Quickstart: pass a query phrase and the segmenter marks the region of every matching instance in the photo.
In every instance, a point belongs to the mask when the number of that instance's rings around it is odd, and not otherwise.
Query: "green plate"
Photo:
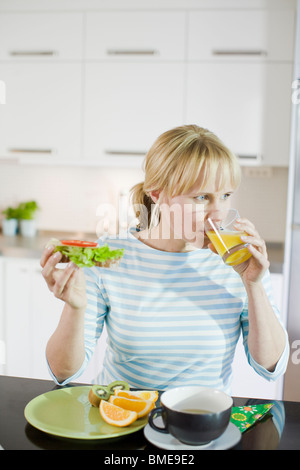
[[[98,408],[91,406],[88,397],[91,386],[80,386],[76,387],[68,387],[51,391],[38,396],[29,402],[26,406],[24,412],[26,420],[33,426],[38,429],[52,435],[68,438],[81,439],[105,439],[118,437],[133,433],[141,429],[147,424],[148,420],[147,416],[139,419],[130,425],[125,427],[119,427],[107,424],[102,418]]]

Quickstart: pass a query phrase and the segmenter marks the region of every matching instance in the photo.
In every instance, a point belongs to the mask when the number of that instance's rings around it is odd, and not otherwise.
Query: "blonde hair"
[[[140,228],[146,228],[150,225],[153,202],[150,196],[150,191],[161,191],[170,198],[180,194],[186,194],[196,182],[201,170],[203,177],[199,190],[203,189],[212,179],[216,182],[217,190],[221,190],[227,182],[230,182],[233,189],[237,188],[240,182],[240,166],[237,158],[223,143],[217,136],[208,130],[194,125],[186,125],[177,127],[165,132],[158,137],[147,153],[144,161],[145,181],[136,185],[131,189],[132,201],[138,219]],[[144,213],[141,212],[141,207],[145,208]]]

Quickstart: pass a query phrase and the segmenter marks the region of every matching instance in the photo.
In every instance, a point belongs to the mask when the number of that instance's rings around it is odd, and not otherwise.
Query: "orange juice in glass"
[[[240,237],[243,235],[248,235],[243,231],[238,231],[233,228],[234,223],[239,216],[236,210],[232,209],[219,229],[210,218],[208,221],[211,229],[206,231],[208,237],[214,246],[216,250],[226,264],[233,266],[237,265],[249,259],[252,255],[247,248],[247,244],[241,241]]]

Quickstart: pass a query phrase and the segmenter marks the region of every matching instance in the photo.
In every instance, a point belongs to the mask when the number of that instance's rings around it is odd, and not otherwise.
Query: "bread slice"
[[[109,268],[113,266],[117,266],[124,253],[124,249],[111,250],[107,245],[91,247],[89,246],[75,246],[71,244],[63,243],[57,239],[52,239],[47,243],[46,247],[52,245],[54,249],[53,253],[58,252],[62,252],[62,257],[59,263],[64,263],[73,262],[80,267],[91,267],[95,266],[105,268]]]

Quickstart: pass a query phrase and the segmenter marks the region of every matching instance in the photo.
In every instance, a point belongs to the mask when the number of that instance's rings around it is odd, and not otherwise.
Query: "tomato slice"
[[[97,243],[95,242],[86,241],[74,240],[61,240],[61,244],[65,245],[83,247],[97,247]]]

